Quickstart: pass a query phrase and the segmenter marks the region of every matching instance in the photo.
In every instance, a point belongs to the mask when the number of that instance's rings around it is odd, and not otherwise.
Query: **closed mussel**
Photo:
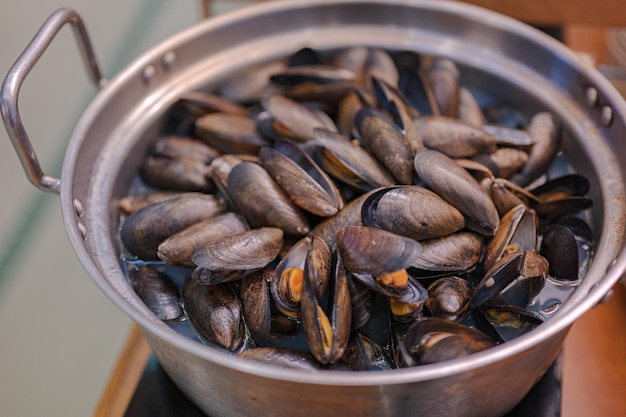
[[[206,342],[231,351],[235,351],[242,347],[245,339],[245,328],[239,299],[234,291],[228,284],[207,285],[201,285],[193,280],[188,280],[183,289],[183,298],[185,310],[193,329]]]
[[[242,162],[232,168],[227,179],[228,194],[241,214],[247,219],[252,227],[276,227],[282,229],[287,235],[305,235],[309,230],[308,221],[300,209],[296,207],[271,177],[264,168],[253,162]]]
[[[164,240],[187,227],[221,213],[226,209],[224,200],[213,195],[190,193],[145,207],[131,214],[122,224],[120,237],[125,248],[133,255],[137,256],[144,260],[157,260],[157,248]]]
[[[433,192],[420,186],[398,186],[378,190],[368,197],[362,208],[362,218],[365,225],[384,229],[391,232],[417,240],[427,239],[449,235],[463,228],[465,224],[464,218],[460,211]]]
[[[199,247],[192,252],[191,259],[197,266],[192,275],[192,279],[203,284],[213,284],[235,280],[266,266],[276,258],[283,244],[283,231],[277,228],[266,227],[249,230],[217,239]]]
[[[361,138],[377,159],[394,177],[399,184],[411,184],[415,182],[415,173],[413,167],[413,153],[405,136],[399,128],[381,112],[371,107],[363,107],[356,115],[355,124],[359,132]]]
[[[177,288],[173,281],[166,275],[149,265],[143,265],[129,271],[131,280],[133,287],[137,294],[150,310],[161,320],[171,320],[179,318],[183,315],[182,300]]]
[[[477,232],[487,236],[492,236],[498,228],[499,222],[499,217],[496,207],[487,193],[470,174],[452,159],[437,151],[426,149],[417,154],[414,161],[416,170],[420,179],[424,182],[426,186],[460,211],[466,217],[466,227]]]
[[[240,216],[231,212],[227,212],[216,216],[195,224],[169,237],[158,246],[158,257],[169,264],[190,267],[197,266],[191,261],[191,256],[194,250],[203,245],[211,241],[230,235],[236,234],[247,230],[247,226],[244,219]]]

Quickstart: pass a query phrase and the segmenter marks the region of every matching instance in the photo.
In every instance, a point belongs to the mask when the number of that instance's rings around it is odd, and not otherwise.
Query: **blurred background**
[[[0,130],[0,189],[4,191],[0,206],[0,416],[87,416],[92,415],[130,331],[132,322],[109,301],[84,272],[67,239],[61,216],[59,196],[37,190],[28,182],[3,126]],[[4,78],[13,63],[51,13],[60,7],[70,7],[79,12],[87,25],[104,78],[111,78],[142,53],[176,33],[201,21],[203,17],[202,1],[194,0],[141,0],[131,1],[111,0],[106,2],[91,0],[39,0],[32,2],[5,0],[0,6],[0,74]],[[64,27],[24,83],[19,99],[22,120],[45,172],[59,178],[66,145],[81,114],[97,92],[85,73],[70,27]],[[209,8],[213,15],[251,3],[243,1],[213,1]]]
[[[0,416],[90,416],[95,409],[131,329],[131,321],[101,293],[83,270],[68,241],[62,221],[58,196],[39,191],[27,181],[3,127],[0,131],[0,186],[4,193],[0,212]],[[214,0],[210,3],[196,0],[136,0],[132,2],[113,0],[105,2],[93,0],[39,0],[35,2],[4,0],[0,6],[0,71],[2,78],[48,16],[59,7],[72,7],[81,14],[88,28],[104,78],[111,78],[142,53],[176,33],[201,21],[205,13],[217,14],[253,3],[249,1]],[[20,95],[20,109],[23,122],[46,174],[59,177],[66,145],[81,114],[96,94],[96,89],[87,78],[71,30],[66,27],[59,34],[25,82]],[[611,54],[601,59],[626,66],[626,32],[615,30],[606,39]],[[615,74],[614,79],[626,90],[626,81]],[[584,30],[577,36],[590,39]]]

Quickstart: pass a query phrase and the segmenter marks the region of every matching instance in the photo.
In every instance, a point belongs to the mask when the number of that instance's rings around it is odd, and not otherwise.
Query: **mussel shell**
[[[335,132],[337,129],[332,120],[326,117],[322,117],[316,112],[308,108],[304,105],[290,98],[279,95],[274,95],[267,98],[263,101],[263,107],[290,132],[284,135],[295,140],[303,142],[314,138],[313,130],[316,128],[324,128]]]
[[[548,260],[550,276],[557,279],[572,281],[578,280],[580,263],[579,258],[578,246],[575,235],[570,229],[561,225],[557,224],[551,226],[544,232],[539,253]]]
[[[173,159],[168,157],[152,156],[148,156],[144,160],[140,170],[140,174],[145,183],[163,190],[172,190],[192,192],[202,192],[209,193],[214,190],[214,185],[208,175],[210,170],[208,166],[202,161],[186,157],[182,157]]]
[[[466,222],[460,211],[433,192],[425,188],[417,186],[399,186],[381,189],[370,195],[363,204],[361,213],[364,225],[379,228],[417,240],[446,236],[463,228]]]
[[[234,352],[244,344],[245,328],[239,298],[228,284],[206,285],[201,285],[190,279],[183,287],[183,297],[185,310],[192,327],[206,342],[226,349]]]
[[[248,111],[245,107],[240,105],[235,102],[217,94],[210,93],[203,91],[191,91],[189,92],[185,92],[180,95],[177,104],[185,108],[192,117],[198,117],[209,113],[218,112],[234,113],[242,115],[247,115]]]
[[[482,129],[477,128],[457,119],[440,116],[423,116],[414,119],[413,124],[426,147],[443,153],[453,158],[471,157],[480,153],[490,153],[496,150],[496,139]]]
[[[305,237],[293,244],[287,253],[280,261],[274,270],[273,277],[271,281],[270,287],[274,301],[281,310],[289,312],[298,312],[300,304],[302,283],[299,274],[296,278],[285,272],[293,268],[297,268],[303,277],[304,271],[304,266],[308,252],[311,247],[311,237]]]
[[[371,274],[363,273],[351,273],[351,276],[373,291],[386,297],[395,299],[399,302],[409,304],[423,304],[428,297],[427,291],[421,283],[410,274],[408,278],[408,285],[398,291],[389,291],[378,283]]]
[[[395,181],[391,175],[363,148],[350,142],[340,134],[321,129],[315,129],[315,140],[307,143],[307,150],[322,169],[338,180],[364,191],[368,191],[374,188],[393,185]]]
[[[527,251],[512,253],[502,256],[490,269],[486,271],[481,281],[477,284],[471,299],[468,305],[471,310],[480,306],[499,295],[506,289],[510,291],[518,285],[509,286],[516,280],[524,282],[525,285],[520,285],[524,294],[522,303],[525,305],[539,292],[545,283],[546,276],[548,272],[548,262],[541,256],[533,251]],[[513,294],[508,294],[509,297]]]
[[[130,270],[129,273],[134,290],[140,298],[153,313],[161,320],[172,320],[183,316],[182,300],[177,288],[173,281],[166,275],[149,265],[143,265],[134,270]]]
[[[399,89],[417,111],[421,115],[439,115],[440,111],[431,86],[423,73],[414,69],[408,69],[400,71],[398,85]]]
[[[499,225],[499,216],[496,208],[490,197],[480,185],[468,172],[447,156],[437,151],[426,149],[415,155],[415,167],[419,177],[426,185],[430,189],[459,210],[466,218],[466,226],[472,230],[487,236],[493,236]]]
[[[434,271],[461,272],[468,271],[475,267],[482,254],[484,238],[480,235],[472,232],[462,231],[445,236],[421,241],[423,251],[420,256],[412,263],[411,267],[423,270]]]
[[[485,117],[477,101],[472,92],[468,88],[460,87],[459,90],[459,97],[458,118],[469,125],[480,128],[486,123]]]
[[[272,148],[261,148],[260,157],[264,167],[269,174],[298,207],[322,217],[327,217],[336,214],[343,206],[343,201],[338,189],[325,172],[305,153],[298,147],[288,142],[279,142]]]
[[[192,252],[199,247],[211,241],[230,235],[240,233],[248,229],[245,221],[242,217],[231,212],[216,216],[195,224],[169,237],[159,245],[157,254],[160,259],[172,265],[180,265],[195,268],[195,265],[191,259]]]
[[[170,199],[180,197],[180,192],[172,191],[164,191],[160,192],[152,192],[141,194],[130,195],[120,198],[118,203],[121,210],[128,215],[133,213],[147,206]]]
[[[336,248],[336,243],[335,238],[337,230],[344,227],[351,226],[362,226],[363,224],[361,213],[363,204],[366,200],[374,191],[365,193],[351,200],[335,215],[329,218],[323,220],[314,227],[310,234],[312,236],[317,236],[323,239],[333,252]]]
[[[194,224],[219,214],[225,210],[225,204],[224,200],[213,195],[206,195],[190,193],[145,207],[131,214],[122,224],[120,236],[125,248],[132,254],[144,260],[158,260],[157,248],[164,240],[178,232]]]
[[[348,365],[352,370],[357,371],[382,370],[392,369],[392,365],[382,346],[381,346],[371,339],[359,332],[355,332],[350,339],[341,361]]]
[[[349,339],[351,328],[351,312],[350,295],[347,282],[347,275],[340,258],[336,256],[331,269],[325,269],[329,260],[326,253],[309,251],[305,265],[304,285],[300,308],[305,335],[312,354],[321,364],[334,364],[340,359],[346,348]],[[320,282],[328,282],[329,295],[321,292]],[[316,241],[323,242],[320,238]]]
[[[429,285],[427,289],[429,297],[425,304],[425,308],[429,311],[432,316],[454,321],[469,301],[473,293],[472,285],[466,280],[462,278],[454,276],[439,278]]]
[[[352,321],[351,328],[354,330],[358,329],[367,323],[371,316],[376,297],[377,292],[373,290],[368,286],[363,283],[351,274],[348,274],[348,286],[350,293],[352,316]]]
[[[154,155],[172,159],[181,158],[187,158],[200,161],[205,164],[209,164],[212,160],[221,155],[221,153],[202,142],[191,137],[181,136],[169,136],[158,140],[151,148],[150,153]]]
[[[537,232],[538,222],[537,217],[534,211],[521,204],[513,208],[503,216],[500,222],[500,226],[485,248],[485,254],[483,262],[483,266],[484,270],[488,270],[505,254],[515,252],[522,252],[528,250],[533,251],[537,249]]]
[[[259,346],[267,343],[270,335],[271,319],[271,309],[269,284],[274,270],[267,268],[263,269],[243,278],[240,283],[239,290],[239,294],[242,307],[242,313],[247,327],[254,342]]]
[[[258,134],[255,121],[249,117],[230,113],[212,113],[197,119],[195,126],[195,132],[198,137],[214,148],[224,153],[245,153],[256,154],[261,147],[270,145],[267,141]]]
[[[438,318],[424,318],[411,326],[408,330],[404,340],[406,350],[417,364],[437,363],[467,356],[484,350],[494,346],[496,342],[488,336],[479,330]]]
[[[502,147],[489,154],[481,154],[476,156],[475,159],[490,167],[495,176],[502,178],[508,178],[513,174],[521,169],[526,163],[528,159],[528,154],[522,150],[514,148]]]
[[[459,102],[459,83],[460,73],[454,61],[448,58],[436,58],[425,73],[429,83],[433,91],[434,96],[442,115],[455,118],[458,116]]]
[[[283,244],[283,231],[277,228],[269,227],[252,229],[232,235],[228,235],[210,242],[195,249],[191,256],[192,260],[200,269],[237,271],[242,270],[251,270],[263,268],[276,258]]]
[[[548,112],[541,112],[534,115],[531,120],[527,129],[530,136],[534,138],[535,142],[529,153],[528,160],[520,172],[516,173],[511,176],[511,181],[521,186],[529,185],[533,181],[538,178],[544,173],[558,151],[561,139],[559,126],[554,116]]]
[[[252,227],[276,227],[281,229],[288,235],[303,235],[309,231],[308,221],[300,209],[296,207],[263,167],[251,162],[245,161],[233,167],[228,176],[227,183],[228,193],[241,214],[247,219]]]
[[[413,153],[405,136],[399,128],[381,112],[376,109],[369,107],[362,107],[356,115],[355,123],[361,138],[377,159],[394,177],[399,184],[412,184],[415,180],[415,173],[413,167]]]
[[[338,230],[336,236],[337,247],[347,270],[353,273],[365,273],[376,276],[400,270],[408,267],[421,253],[422,247],[418,241],[377,228],[362,226],[349,226]]]

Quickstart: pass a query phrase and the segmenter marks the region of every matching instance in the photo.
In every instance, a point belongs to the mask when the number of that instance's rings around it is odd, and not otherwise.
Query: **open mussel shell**
[[[593,203],[591,199],[584,197],[590,189],[589,181],[587,178],[577,174],[571,174],[553,179],[529,191],[534,195],[538,197],[538,201],[532,201],[531,206],[536,210],[537,214],[544,223],[551,223],[567,215],[573,214],[591,207]]]
[[[308,252],[311,247],[311,237],[304,237],[292,246],[284,257],[280,261],[274,270],[273,276],[270,286],[273,298],[280,310],[284,312],[298,312],[301,298],[304,275],[304,266]]]
[[[368,191],[375,188],[393,185],[395,181],[391,175],[363,148],[351,142],[343,135],[322,129],[315,129],[315,140],[307,142],[306,149],[322,169],[335,178],[342,182],[364,191]]]
[[[413,324],[407,331],[404,341],[404,349],[417,364],[436,363],[464,357],[495,346],[496,342],[484,333],[476,329],[446,320],[432,317],[434,318],[425,318]]]
[[[300,308],[302,321],[307,342],[314,357],[322,364],[334,364],[340,359],[346,348],[351,330],[351,311],[350,294],[347,281],[347,274],[339,257],[335,256],[331,268],[327,269],[323,262],[329,262],[326,256],[319,257],[320,252],[309,251],[305,265],[304,283]],[[327,281],[328,293],[320,291],[320,281]],[[316,240],[323,242],[320,238]]]
[[[252,227],[274,227],[282,229],[287,235],[305,235],[309,230],[308,221],[300,209],[296,206],[292,202],[267,172],[264,168],[255,163],[245,161],[234,166],[228,175],[227,182],[228,194],[241,214],[247,219]]]
[[[355,80],[355,73],[348,69],[327,65],[302,65],[298,66],[288,67],[271,75],[270,79],[273,83],[292,86],[303,83],[329,84],[339,82]]]
[[[366,273],[375,276],[400,270],[409,267],[411,262],[419,256],[422,250],[421,244],[417,241],[378,228],[362,226],[349,226],[338,230],[336,236],[336,243],[346,269],[353,273]]]
[[[206,342],[230,351],[235,351],[243,346],[245,337],[245,327],[240,302],[238,296],[228,284],[206,285],[201,285],[192,280],[188,280],[183,288],[183,298],[185,311],[194,331]]]
[[[486,303],[476,310],[491,323],[498,328],[508,328],[520,330],[530,328],[534,328],[544,322],[544,320],[539,313],[534,312],[522,307],[509,303],[502,299],[496,298]]]
[[[322,217],[327,217],[336,214],[343,206],[343,201],[338,189],[325,172],[303,151],[297,146],[288,142],[278,142],[271,148],[261,148],[260,155],[263,166],[281,188],[291,199],[296,205],[306,211]]]
[[[460,231],[446,236],[420,241],[423,250],[419,257],[411,263],[411,268],[415,268],[419,270],[451,272],[461,272],[468,271],[474,268],[478,262],[482,254],[484,240],[483,236],[476,233],[465,231]]]
[[[122,224],[120,235],[125,248],[132,254],[144,260],[158,260],[157,248],[165,239],[194,224],[219,214],[225,210],[226,206],[224,200],[213,195],[206,195],[195,193],[189,193],[148,206],[133,213]]]
[[[176,286],[172,280],[166,275],[149,265],[143,265],[135,269],[131,269],[129,273],[132,284],[135,291],[140,298],[153,313],[161,320],[172,320],[183,316],[182,299]]]
[[[198,266],[191,277],[203,284],[213,284],[243,277],[236,271],[253,271],[265,267],[277,257],[283,244],[283,230],[276,228],[267,227],[249,230],[217,239],[199,247],[192,252],[191,259]]]
[[[503,216],[500,222],[500,226],[495,234],[487,244],[483,261],[483,269],[488,270],[505,254],[514,252],[533,251],[537,249],[537,233],[538,221],[535,212],[521,203],[513,208]]]
[[[507,298],[517,298],[516,289],[522,292],[522,301],[515,303],[526,305],[533,299],[544,286],[549,267],[546,259],[534,251],[517,252],[502,256],[490,269],[486,271],[483,277],[476,287],[468,306],[472,309],[480,306],[507,290]],[[510,285],[515,281],[516,285]]]
[[[167,263],[174,265],[180,265],[195,268],[195,265],[191,259],[192,252],[199,247],[206,244],[211,241],[230,235],[241,233],[248,229],[244,218],[234,213],[230,212],[216,216],[195,224],[169,237],[158,246],[158,257]]]
[[[414,165],[419,177],[426,186],[460,211],[466,217],[466,227],[472,230],[487,236],[493,236],[499,225],[499,217],[496,207],[487,193],[471,175],[452,159],[440,152],[434,150],[426,149],[415,155]]]
[[[361,213],[363,222],[366,226],[376,227],[417,240],[439,237],[451,234],[463,228],[466,222],[460,211],[433,192],[425,188],[417,186],[398,186],[381,189],[371,194],[363,204]]]
[[[352,316],[352,329],[354,330],[358,329],[366,324],[371,316],[377,295],[377,292],[369,286],[362,282],[352,274],[348,274],[348,286],[350,293]],[[376,287],[375,283],[372,278],[373,286]]]

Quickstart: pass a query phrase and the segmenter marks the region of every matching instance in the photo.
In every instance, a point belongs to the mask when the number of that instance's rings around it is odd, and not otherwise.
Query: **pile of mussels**
[[[574,285],[584,274],[592,236],[580,213],[591,206],[588,180],[574,173],[548,179],[546,171],[560,151],[561,126],[549,111],[526,115],[506,104],[481,108],[471,90],[462,85],[460,68],[450,59],[356,47],[330,54],[303,48],[286,61],[255,68],[222,83],[210,92],[196,91],[183,95],[167,113],[174,128],[155,140],[134,181],[143,185],[120,201],[122,258],[138,297],[160,318],[171,323],[187,323],[200,341],[248,359],[307,369],[386,369],[438,362],[468,355],[504,342],[508,331],[518,335],[541,324],[549,312],[530,308],[546,285]]]

